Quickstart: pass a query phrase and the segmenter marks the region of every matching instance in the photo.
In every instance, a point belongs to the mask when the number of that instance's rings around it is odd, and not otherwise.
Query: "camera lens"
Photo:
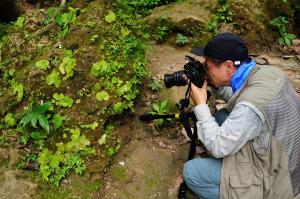
[[[168,74],[164,75],[164,82],[166,87],[169,88],[173,86],[185,86],[187,84],[185,71],[183,70],[175,72],[172,74]]]

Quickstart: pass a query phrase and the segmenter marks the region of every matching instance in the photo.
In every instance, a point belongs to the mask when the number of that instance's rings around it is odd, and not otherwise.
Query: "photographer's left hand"
[[[190,93],[191,97],[196,105],[202,104],[206,104],[207,98],[207,81],[205,81],[202,87],[203,88],[200,88],[196,86],[192,83],[191,84],[191,91]]]

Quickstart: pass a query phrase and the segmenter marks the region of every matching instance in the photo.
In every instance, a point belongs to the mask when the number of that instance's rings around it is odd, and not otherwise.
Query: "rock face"
[[[278,17],[279,13],[275,16],[272,8],[275,7],[283,13],[292,13],[292,10],[289,4],[285,4],[280,1],[266,0],[262,1],[254,0],[250,1],[230,0],[226,1],[228,7],[220,9],[220,5],[217,1],[195,0],[188,0],[179,3],[175,3],[155,8],[150,15],[146,19],[154,29],[160,26],[166,26],[174,32],[180,32],[192,38],[198,42],[192,42],[192,45],[198,45],[204,43],[213,36],[213,32],[209,29],[214,17],[219,17],[224,12],[230,11],[231,13],[232,22],[228,23],[225,23],[221,20],[218,21],[218,32],[225,32],[227,31],[236,33],[244,38],[252,49],[269,49],[272,44],[273,46],[273,41],[277,39],[277,33],[269,26],[270,22],[274,17]],[[274,6],[270,9],[270,5]]]
[[[76,1],[85,3],[81,7],[65,8],[61,7],[56,8],[33,10],[24,14],[9,27],[8,33],[0,43],[0,123],[1,127],[0,138],[2,145],[2,128],[7,128],[12,131],[17,138],[23,135],[28,136],[30,140],[25,147],[27,151],[38,155],[41,150],[38,146],[29,147],[34,141],[31,133],[37,130],[48,136],[42,148],[46,148],[54,153],[58,150],[57,143],[66,143],[72,139],[69,129],[80,128],[81,135],[86,134],[85,140],[74,147],[81,148],[88,145],[97,148],[97,161],[98,171],[102,172],[111,156],[119,149],[121,141],[111,132],[100,145],[98,141],[104,133],[104,128],[108,118],[120,114],[125,110],[133,108],[133,102],[139,92],[139,88],[146,74],[145,46],[143,32],[136,28],[139,24],[117,16],[117,11],[113,12],[113,8],[108,1],[96,0],[98,1]],[[33,123],[28,123],[28,133],[23,129],[17,132],[17,126],[25,127],[21,123],[26,107],[31,107],[35,102],[40,105],[46,102],[52,102],[53,109],[44,114],[44,121],[48,120],[50,128],[48,135],[41,127],[40,122],[33,118]],[[56,130],[52,121],[54,114],[59,114],[65,118],[62,127]],[[9,114],[13,114],[17,125],[10,126],[6,126],[5,117]],[[7,181],[12,173],[2,173],[3,180]],[[0,188],[1,193],[7,186]],[[112,152],[108,153],[109,148]]]
[[[0,182],[1,180],[0,189],[0,198],[11,198],[22,199],[20,198],[28,199],[32,198],[35,196],[37,185],[29,180],[28,181],[29,175],[25,172],[21,170],[17,170],[15,169],[15,165],[17,162],[19,157],[18,152],[16,149],[4,149],[0,148]]]

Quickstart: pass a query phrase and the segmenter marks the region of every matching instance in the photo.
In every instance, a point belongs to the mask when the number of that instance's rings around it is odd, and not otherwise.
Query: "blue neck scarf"
[[[234,93],[242,86],[253,68],[255,67],[256,63],[256,62],[252,60],[250,61],[244,62],[243,64],[239,66],[239,67],[232,77],[231,77],[230,81],[230,85]]]

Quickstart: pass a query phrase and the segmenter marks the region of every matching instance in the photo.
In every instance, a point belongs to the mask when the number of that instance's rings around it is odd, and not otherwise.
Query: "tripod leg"
[[[178,199],[185,199],[186,197],[186,192],[188,188],[185,182],[183,181],[180,185],[178,195]]]

